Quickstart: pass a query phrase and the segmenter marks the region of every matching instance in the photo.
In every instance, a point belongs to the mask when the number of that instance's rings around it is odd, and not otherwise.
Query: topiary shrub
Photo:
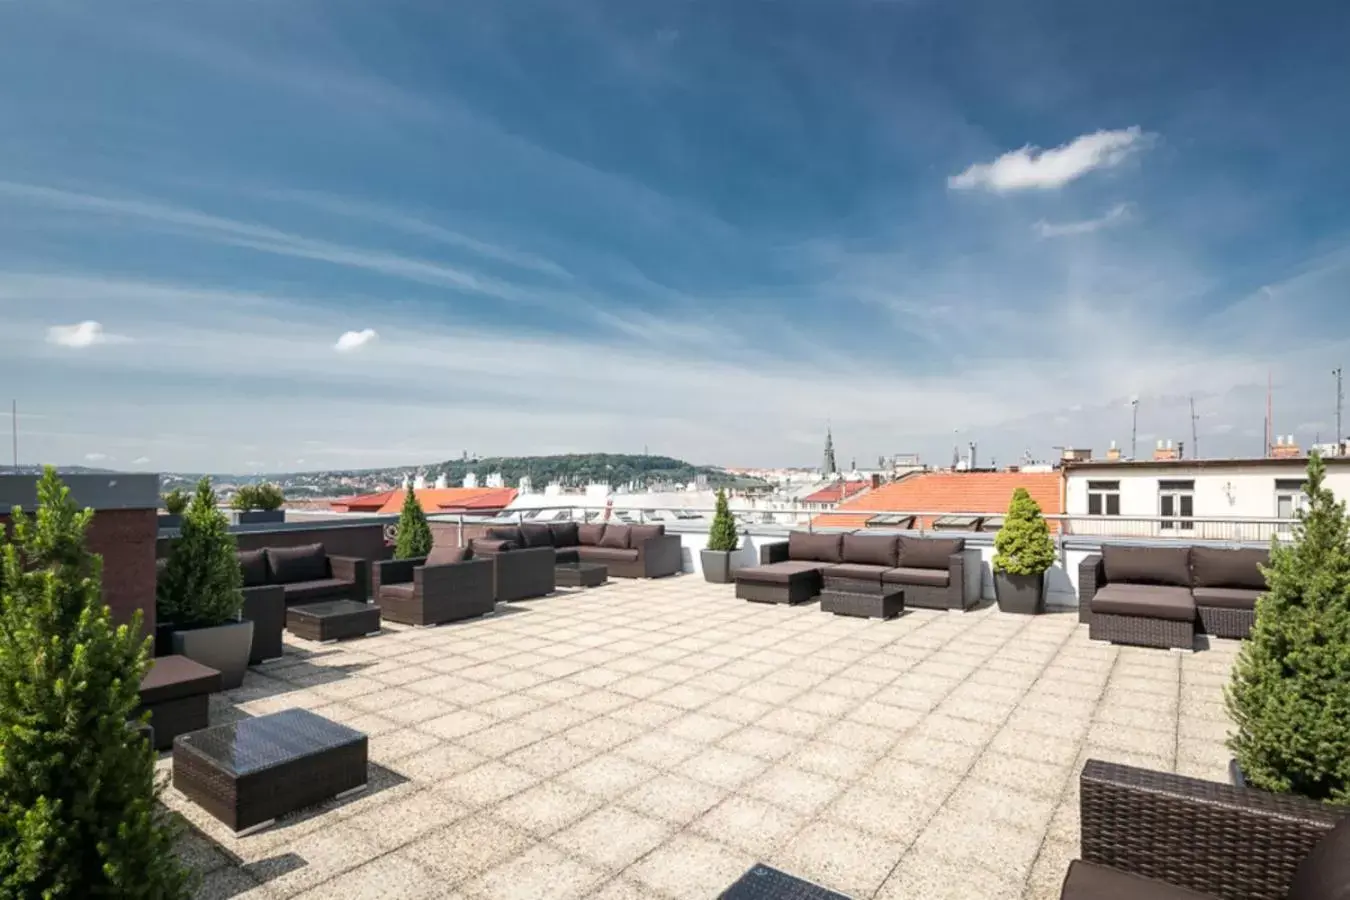
[[[1264,569],[1268,590],[1257,602],[1255,627],[1242,647],[1226,693],[1227,708],[1237,728],[1228,743],[1248,783],[1268,791],[1297,794],[1337,804],[1350,804],[1350,529],[1347,525],[1346,508],[1325,485],[1325,465],[1315,452],[1307,466],[1307,507],[1299,511],[1293,544],[1284,547],[1272,540],[1269,566]]]
[[[175,488],[164,495],[162,499],[163,505],[166,512],[171,515],[181,515],[187,507],[189,500],[188,496],[180,489]]]
[[[138,687],[150,664],[150,638],[142,637],[139,611],[130,624],[114,627],[101,595],[101,558],[86,551],[84,534],[94,513],[78,509],[52,468],[47,468],[38,485],[38,511],[33,519],[14,511],[13,539],[4,541],[0,587],[0,861],[0,896],[59,900],[104,897],[172,899],[188,896],[187,874],[174,852],[174,830],[156,798],[154,755],[143,734],[127,726],[139,702]]]
[[[227,517],[217,508],[216,496],[205,476],[199,483],[183,518],[178,537],[171,546],[166,565],[157,582],[157,613],[161,621],[168,622],[183,630],[221,625],[238,619],[243,601],[241,568],[237,558],[234,537],[229,533]]]
[[[252,500],[253,506],[250,508],[265,511],[274,511],[280,509],[284,505],[285,499],[284,493],[280,487],[274,483],[264,482],[254,486]]]
[[[991,564],[994,571],[1019,576],[1041,575],[1056,562],[1056,554],[1047,523],[1039,506],[1026,489],[1019,486],[1014,492],[1002,527],[995,536],[996,553]]]
[[[719,489],[717,494],[715,511],[709,534],[707,549],[715,551],[729,552],[737,550],[739,540],[735,521],[729,510],[728,502],[725,489]]]
[[[433,545],[433,537],[426,517],[413,489],[409,487],[406,492],[397,528],[397,535],[394,554],[396,559],[420,558],[429,555]]]

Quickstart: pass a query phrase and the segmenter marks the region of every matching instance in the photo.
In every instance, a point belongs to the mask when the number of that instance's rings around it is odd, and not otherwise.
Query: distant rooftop
[[[516,498],[517,490],[512,488],[424,488],[415,490],[415,494],[424,512],[431,513],[455,512],[459,511],[490,512],[506,508]],[[355,496],[333,501],[332,505],[335,511],[353,513],[378,514],[395,514],[401,511],[406,491],[399,488],[373,494]]]
[[[878,488],[840,505],[838,512],[819,515],[812,523],[817,526],[841,528],[863,528],[878,513],[894,512],[961,513],[1000,515],[1006,512],[1016,487],[1025,487],[1047,516],[1063,512],[1060,474],[1053,472],[977,472],[919,472]],[[933,516],[918,524],[931,528]],[[867,510],[853,514],[849,510]]]

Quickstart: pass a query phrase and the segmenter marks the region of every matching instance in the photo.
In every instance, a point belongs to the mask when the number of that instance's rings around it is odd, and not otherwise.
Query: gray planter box
[[[725,584],[732,584],[732,560],[737,551],[720,551],[700,549],[701,566],[705,579],[708,583]]]
[[[242,685],[251,652],[254,625],[252,621],[245,620],[212,627],[173,632],[174,653],[185,656],[205,666],[218,670],[222,677],[222,690],[230,690]]]
[[[1016,575],[995,571],[994,576],[994,584],[996,597],[999,608],[1002,612],[1018,614],[1041,614],[1045,607],[1044,574],[1032,575]]]
[[[285,523],[285,510],[249,510],[233,512],[234,524],[241,525],[276,524]]]
[[[181,527],[182,520],[182,516],[173,514],[159,513],[157,527],[162,530],[165,529],[177,529]]]

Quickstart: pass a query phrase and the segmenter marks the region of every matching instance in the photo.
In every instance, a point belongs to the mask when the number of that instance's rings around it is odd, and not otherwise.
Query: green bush
[[[420,558],[429,554],[433,545],[433,537],[426,517],[413,489],[409,487],[406,492],[397,528],[397,535],[394,554],[396,559]]]
[[[729,510],[725,489],[719,489],[717,495],[715,513],[710,529],[707,549],[711,550],[728,552],[736,550],[739,542],[736,524],[734,519]]]
[[[1325,485],[1325,465],[1315,452],[1307,466],[1307,507],[1299,512],[1293,544],[1284,546],[1273,540],[1269,567],[1264,569],[1268,590],[1256,603],[1256,624],[1241,649],[1226,695],[1227,707],[1237,729],[1227,742],[1248,782],[1268,791],[1297,794],[1338,804],[1350,804],[1350,536],[1345,507]]]
[[[279,509],[283,506],[285,499],[283,491],[275,484],[264,482],[263,483],[240,485],[231,501],[231,508],[240,511],[273,511]]]
[[[162,499],[164,510],[171,515],[182,515],[188,504],[189,498],[182,490],[175,488],[164,495]]]
[[[175,832],[155,795],[155,756],[143,735],[127,726],[139,702],[138,687],[150,664],[150,639],[142,637],[139,612],[130,624],[114,627],[101,596],[101,558],[86,551],[84,534],[94,513],[78,510],[54,470],[48,467],[38,486],[39,509],[32,519],[15,510],[12,541],[4,541],[0,601],[0,897],[55,899],[101,897],[166,899],[186,897],[188,875],[173,851]]]
[[[157,615],[161,621],[170,622],[183,630],[220,625],[237,619],[243,602],[241,568],[236,556],[234,539],[229,532],[226,516],[217,508],[216,496],[205,476],[200,481],[180,527],[179,536],[172,544],[164,571],[160,574],[157,585]]]
[[[1018,487],[1014,492],[1002,527],[995,537],[996,553],[992,561],[994,571],[1014,575],[1026,576],[1042,574],[1056,562],[1055,548],[1040,507],[1025,488]]]

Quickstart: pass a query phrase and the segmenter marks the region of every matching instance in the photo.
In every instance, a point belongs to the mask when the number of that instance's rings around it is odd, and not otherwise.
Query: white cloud
[[[84,457],[86,461],[94,462],[107,461],[109,458],[106,454],[95,452],[86,453]]]
[[[1034,226],[1040,237],[1047,238],[1079,235],[1091,233],[1129,221],[1133,207],[1127,203],[1120,203],[1113,207],[1100,217],[1084,220],[1061,223],[1052,223],[1042,220]]]
[[[360,331],[348,331],[341,335],[334,346],[338,352],[353,352],[375,341],[378,337],[377,331],[367,328]]]
[[[1118,130],[1103,130],[1081,136],[1066,144],[1045,151],[1030,145],[1002,155],[990,163],[973,164],[963,172],[948,178],[948,186],[954,190],[985,189],[1000,193],[1028,189],[1053,189],[1061,187],[1095,170],[1116,166],[1151,141],[1152,135],[1144,133],[1138,125]]]
[[[133,464],[138,465],[143,465],[147,464],[151,461],[149,457],[145,456],[141,456],[133,460]]]
[[[83,348],[107,342],[109,337],[104,331],[102,324],[96,321],[89,320],[72,325],[60,325],[47,328],[47,339],[48,343],[71,348]]]

